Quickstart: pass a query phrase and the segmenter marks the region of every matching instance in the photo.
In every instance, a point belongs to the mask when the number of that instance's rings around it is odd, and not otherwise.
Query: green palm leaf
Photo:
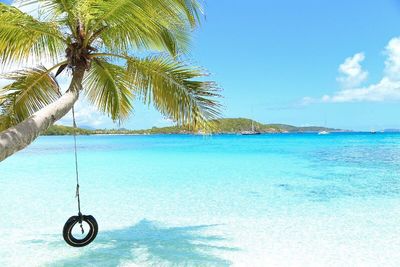
[[[132,110],[132,103],[133,95],[130,89],[130,85],[127,79],[127,72],[123,67],[115,65],[101,59],[97,59],[92,62],[91,69],[85,77],[84,81],[85,95],[92,104],[96,106],[98,110],[109,115],[114,121],[118,120],[121,121],[125,120],[130,114]]]
[[[175,55],[180,52],[185,52],[188,46],[189,40],[190,27],[196,25],[196,19],[194,16],[199,12],[198,5],[192,0],[188,1],[178,0],[122,0],[106,1],[94,1],[91,9],[92,19],[90,23],[94,31],[93,38],[99,37],[101,41],[108,50],[119,53],[127,53],[131,49],[147,49],[166,50]]]
[[[22,12],[17,8],[0,3],[0,58],[3,64],[27,61],[30,57],[41,60],[49,59],[54,61],[58,60],[60,55],[65,49],[64,40],[63,36],[54,23],[45,22],[41,22]]]
[[[0,89],[0,130],[3,130],[13,125],[22,121],[40,109],[56,100],[61,95],[58,84],[46,68],[41,67],[17,71],[4,75],[4,78],[14,81],[12,83]]]
[[[83,1],[73,0],[19,0],[22,6],[25,5],[36,5],[40,4],[42,15],[41,17],[50,21],[56,21],[60,24],[68,26],[70,31],[76,35],[76,25],[78,18],[78,3]]]
[[[136,91],[142,98],[145,103],[153,103],[158,110],[165,115],[172,118],[180,124],[190,126],[197,128],[205,128],[208,121],[219,116],[219,111],[220,105],[216,102],[216,98],[219,97],[218,90],[215,83],[207,81],[199,81],[198,79],[205,76],[202,70],[188,66],[182,63],[165,56],[155,56],[142,59],[138,58],[128,58],[127,62],[130,79],[133,84]]]

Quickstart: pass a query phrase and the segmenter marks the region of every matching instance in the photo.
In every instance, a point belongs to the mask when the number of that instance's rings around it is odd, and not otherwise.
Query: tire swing
[[[67,221],[64,226],[63,231],[63,237],[66,243],[74,247],[82,247],[87,245],[91,243],[95,239],[98,232],[98,225],[95,219],[92,215],[83,215],[81,212],[80,205],[79,182],[78,166],[77,151],[77,141],[76,143],[77,128],[75,118],[74,106],[72,109],[73,125],[74,131],[73,129],[75,160],[76,182],[76,195],[78,207],[78,216],[71,216]],[[80,239],[74,237],[72,233],[73,228],[76,224],[80,224],[81,232],[83,236],[84,233],[83,222],[85,222],[90,228],[87,234],[84,238]]]

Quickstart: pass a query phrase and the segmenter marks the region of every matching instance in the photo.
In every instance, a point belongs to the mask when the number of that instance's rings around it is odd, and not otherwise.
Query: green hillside
[[[281,124],[264,124],[254,121],[250,119],[242,118],[226,118],[213,121],[215,126],[212,132],[216,134],[221,133],[239,133],[245,131],[250,131],[252,128],[252,122],[254,126],[254,130],[263,133],[287,133],[306,132],[333,131],[337,132],[343,130],[321,127],[314,126],[306,127],[298,127],[289,125]],[[191,131],[186,128],[174,126],[170,127],[164,127],[160,128],[154,127],[150,129],[133,131],[132,132],[139,134],[160,134],[183,133],[191,133]]]
[[[52,125],[54,126],[50,126],[43,134],[44,135],[71,135],[74,133],[74,129],[73,127],[57,125]],[[77,128],[76,130],[77,134],[82,135],[88,135],[94,133],[90,130],[82,129],[81,128]]]
[[[305,127],[299,127],[282,124],[264,124],[245,118],[227,118],[213,121],[215,126],[211,133],[217,134],[222,133],[239,133],[245,131],[251,131],[253,122],[255,131],[263,133],[295,133],[308,132],[331,131],[338,132],[343,130],[315,126]],[[178,134],[176,133],[185,134],[193,133],[188,128],[175,126],[171,126],[169,127],[164,127],[160,128],[156,127],[149,129],[140,130],[114,129],[95,130],[77,129],[77,133],[81,135],[96,134]],[[69,135],[73,134],[73,127],[54,125],[49,128],[43,135]]]

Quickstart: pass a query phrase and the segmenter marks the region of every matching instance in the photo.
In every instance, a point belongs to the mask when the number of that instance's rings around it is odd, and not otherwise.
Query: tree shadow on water
[[[143,220],[135,225],[125,228],[116,230],[100,232],[93,244],[83,250],[82,254],[77,257],[60,260],[52,263],[48,266],[117,266],[124,263],[135,263],[140,266],[230,266],[231,262],[215,255],[219,252],[237,251],[237,248],[214,245],[226,239],[219,236],[202,234],[202,232],[218,225],[206,225],[175,227],[162,227],[153,222],[147,220]]]

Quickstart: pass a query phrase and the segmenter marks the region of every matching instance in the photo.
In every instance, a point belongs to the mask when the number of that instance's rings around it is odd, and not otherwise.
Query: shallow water
[[[79,249],[68,247],[62,238],[61,230],[68,217],[76,214],[74,163],[71,137],[40,137],[34,144],[0,164],[0,266],[289,266],[400,266],[400,134],[369,134],[343,133],[326,135],[306,134],[290,134],[247,136],[228,135],[207,137],[182,135],[150,136],[79,136],[78,140],[82,212],[96,216],[100,229],[97,239],[87,247]]]

